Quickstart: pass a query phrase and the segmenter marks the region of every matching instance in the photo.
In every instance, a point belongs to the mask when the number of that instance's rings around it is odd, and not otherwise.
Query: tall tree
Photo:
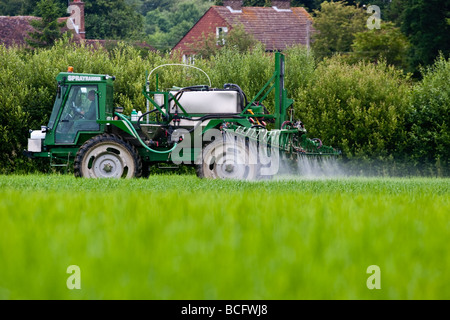
[[[86,1],[85,6],[85,15],[86,37],[90,39],[122,39],[139,38],[142,29],[143,21],[142,17],[131,4],[127,4],[124,0],[98,0],[94,1]]]
[[[0,1],[0,15],[12,16],[17,15],[23,15],[30,12],[28,9],[28,2],[30,1],[22,0],[3,0],[5,1]]]
[[[335,2],[322,2],[320,11],[315,9],[315,18],[313,26],[317,32],[313,36],[313,44],[312,46],[317,57],[322,58],[329,56],[335,53],[349,53],[356,33],[366,30],[366,23],[367,17],[365,11],[360,8],[353,6],[347,6],[344,1],[339,1]]]
[[[407,67],[407,56],[409,47],[409,43],[406,36],[391,22],[383,22],[381,25],[381,29],[374,29],[361,32],[355,34],[355,39],[352,45],[353,52],[352,57],[357,60],[364,60],[376,63],[381,60],[385,59],[387,64],[406,69]]]
[[[294,7],[303,7],[307,9],[308,11],[312,12],[315,10],[319,9],[322,2],[324,2],[324,0],[291,0],[291,6]]]
[[[48,47],[53,45],[55,41],[61,37],[61,29],[64,25],[64,22],[59,23],[57,18],[61,17],[61,10],[57,3],[53,0],[42,0],[37,4],[35,14],[42,19],[31,20],[30,23],[36,31],[28,33],[30,38],[26,39],[27,43],[33,48]]]
[[[440,55],[433,64],[421,70],[422,74],[422,81],[415,86],[411,96],[411,108],[407,118],[405,131],[408,135],[407,146],[405,153],[420,164],[429,163],[434,163],[441,166],[443,171],[450,172],[450,82],[450,59],[447,59]]]
[[[401,20],[400,19],[403,12],[406,9],[408,0],[392,0],[388,7],[387,5],[385,17],[386,16],[388,20],[393,22],[398,26],[402,25],[401,24]]]
[[[136,0],[141,2],[140,11],[141,9],[141,13],[144,17],[149,11],[157,10],[155,9],[164,10],[170,10],[170,8],[178,1],[174,0]]]
[[[450,1],[430,0],[406,0],[406,5],[400,17],[401,29],[409,38],[412,45],[410,53],[411,64],[416,72],[419,65],[431,65],[441,51],[447,57],[450,53],[450,25],[446,22],[450,15]]]
[[[36,14],[37,5],[39,2],[39,0],[0,0],[0,15],[10,16],[27,15],[32,15]],[[63,12],[67,7],[67,0],[55,0],[55,1]]]
[[[208,9],[211,4],[204,1],[198,1],[198,3],[186,2],[182,2],[175,4],[167,9],[159,9],[149,11],[145,17],[144,24],[144,30],[148,37],[148,42],[157,49],[162,50],[169,50],[179,41]]]

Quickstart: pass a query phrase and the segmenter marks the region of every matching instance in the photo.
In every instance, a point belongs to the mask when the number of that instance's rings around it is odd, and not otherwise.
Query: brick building
[[[184,59],[196,53],[193,47],[196,42],[201,41],[203,35],[207,36],[214,33],[219,40],[235,26],[241,24],[246,32],[253,35],[255,39],[263,43],[267,51],[281,51],[292,45],[302,44],[309,47],[311,34],[313,32],[312,23],[312,18],[303,7],[290,7],[290,0],[272,0],[272,7],[242,7],[243,0],[223,0],[223,6],[212,6],[174,47],[173,51],[177,50],[181,51]]]

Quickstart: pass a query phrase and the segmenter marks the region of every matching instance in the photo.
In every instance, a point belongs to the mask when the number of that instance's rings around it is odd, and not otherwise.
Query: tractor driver
[[[96,99],[96,94],[95,90],[90,90],[88,93],[88,100],[91,101],[88,110],[84,115],[84,119],[89,120],[95,120],[96,118],[96,102],[95,97]]]

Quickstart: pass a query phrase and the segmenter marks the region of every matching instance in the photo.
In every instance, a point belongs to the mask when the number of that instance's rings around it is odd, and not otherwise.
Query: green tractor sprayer
[[[150,91],[148,84],[150,77],[159,67],[150,72],[142,93],[147,100],[147,111],[143,113],[133,111],[130,116],[123,115],[123,108],[113,106],[114,76],[91,74],[78,74],[70,71],[57,74],[58,88],[54,105],[48,124],[39,130],[30,131],[26,155],[33,158],[49,158],[51,165],[73,166],[75,176],[97,178],[142,177],[148,170],[149,166],[157,164],[184,165],[195,166],[198,177],[216,178],[253,179],[272,176],[278,172],[280,161],[307,156],[323,156],[336,155],[340,152],[322,144],[321,140],[308,138],[303,123],[287,116],[294,100],[287,98],[287,91],[284,87],[284,54],[275,53],[275,69],[272,76],[253,99],[249,100],[237,84],[225,84],[222,89],[212,88],[210,84],[163,90],[158,89],[158,75],[156,74],[156,91]],[[274,113],[269,113],[262,102],[274,91]]]

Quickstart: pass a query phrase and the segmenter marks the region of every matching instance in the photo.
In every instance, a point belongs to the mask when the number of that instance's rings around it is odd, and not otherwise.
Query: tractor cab
[[[98,120],[112,119],[113,113],[113,82],[115,78],[108,75],[85,74],[73,73],[70,67],[68,72],[59,73],[56,79],[58,84],[56,97],[48,125],[41,127],[41,130],[32,131],[29,141],[28,150],[33,156],[37,157],[42,156],[47,157],[48,147],[67,146],[79,144],[91,137],[103,131],[102,125]]]
[[[64,104],[62,104],[60,115],[58,120],[54,125],[54,139],[55,143],[74,143],[75,140],[78,134],[83,131],[99,131],[99,125],[97,122],[99,111],[98,104],[98,85],[72,85]]]

